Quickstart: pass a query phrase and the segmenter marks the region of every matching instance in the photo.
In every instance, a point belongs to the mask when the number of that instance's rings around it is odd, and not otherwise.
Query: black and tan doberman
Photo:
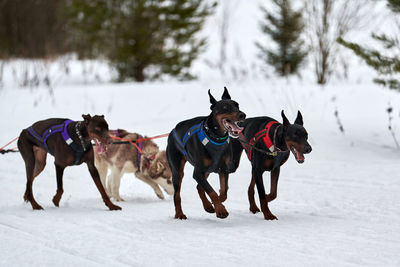
[[[82,115],[84,120],[76,122],[68,119],[62,119],[56,118],[39,121],[21,132],[18,142],[18,148],[25,163],[27,179],[26,189],[24,200],[31,203],[33,209],[44,209],[35,201],[32,190],[32,185],[34,180],[42,171],[46,164],[47,152],[54,156],[57,182],[57,190],[53,200],[54,205],[58,207],[63,192],[63,177],[64,169],[68,166],[79,165],[85,162],[94,181],[107,207],[111,210],[120,210],[121,208],[112,203],[106,193],[101,183],[99,175],[94,163],[94,153],[91,140],[95,141],[97,152],[100,153],[105,152],[105,144],[110,143],[111,139],[108,133],[108,125],[103,116],[98,116]]]
[[[184,166],[187,161],[194,166],[193,178],[197,181],[197,185],[198,193],[202,201],[204,209],[208,212],[215,213],[218,218],[225,218],[229,215],[222,202],[226,200],[227,196],[229,166],[232,154],[231,138],[237,138],[243,129],[239,124],[244,120],[246,115],[239,108],[238,103],[232,100],[226,87],[221,100],[217,101],[209,92],[212,113],[208,116],[198,117],[180,122],[176,126],[170,134],[168,139],[167,152],[168,161],[172,171],[172,178],[174,189],[175,219],[187,219],[186,215],[182,212],[180,191],[182,180],[184,173]],[[220,179],[221,187],[219,197],[207,180],[208,175],[213,172],[218,173]],[[205,192],[211,198],[212,204],[207,198]]]
[[[245,149],[247,156],[251,163],[252,167],[252,177],[250,185],[248,189],[248,195],[251,213],[256,213],[260,211],[255,202],[254,197],[254,186],[256,185],[260,200],[261,210],[266,220],[273,220],[278,218],[269,210],[268,203],[277,197],[277,186],[280,172],[280,168],[287,160],[291,151],[298,163],[304,163],[304,154],[310,153],[312,149],[308,141],[308,134],[303,125],[303,119],[299,110],[294,124],[290,124],[282,110],[281,115],[283,120],[282,124],[269,117],[259,117],[246,119],[243,124],[244,128],[238,139],[233,140],[233,156],[234,172],[238,167],[243,149]],[[269,170],[271,182],[270,194],[265,193],[263,181],[263,173]]]

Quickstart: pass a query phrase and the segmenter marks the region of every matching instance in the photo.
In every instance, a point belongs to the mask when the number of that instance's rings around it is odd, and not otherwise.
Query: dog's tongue
[[[296,155],[296,160],[297,158],[298,163],[303,163],[305,159],[304,156],[304,154],[297,151],[295,151]]]
[[[96,151],[98,154],[102,154],[106,151],[104,146],[96,139],[94,139],[94,140],[96,144]]]
[[[226,122],[227,125],[230,132],[236,134],[234,135],[238,135],[241,131],[242,133],[243,127],[240,127],[235,123]]]

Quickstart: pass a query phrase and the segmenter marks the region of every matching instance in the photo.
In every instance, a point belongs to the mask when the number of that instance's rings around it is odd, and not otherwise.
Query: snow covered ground
[[[292,158],[282,167],[277,199],[269,205],[279,221],[265,221],[261,214],[253,215],[248,211],[247,188],[250,178],[250,164],[244,156],[239,170],[230,177],[230,189],[226,206],[230,214],[228,218],[221,220],[203,210],[191,174],[193,167],[186,165],[182,193],[183,209],[189,219],[185,221],[173,220],[174,210],[171,196],[160,201],[149,187],[128,174],[122,180],[121,195],[127,202],[120,203],[122,211],[110,212],[104,205],[85,166],[67,168],[64,177],[65,192],[58,209],[50,202],[56,190],[55,172],[50,155],[45,171],[34,182],[34,195],[45,211],[34,211],[23,200],[26,179],[23,161],[18,154],[0,155],[0,266],[205,266],[213,264],[223,266],[400,266],[400,233],[400,188],[398,166],[400,156],[387,129],[387,114],[385,110],[389,101],[394,107],[399,107],[400,95],[369,83],[335,82],[324,88],[295,79],[290,81],[277,80],[227,84],[233,98],[238,101],[248,117],[268,115],[280,120],[279,111],[284,108],[291,122],[299,108],[302,112],[313,150],[301,166]],[[41,119],[51,117],[68,117],[77,121],[83,113],[104,114],[111,128],[123,128],[151,136],[168,132],[181,120],[209,113],[207,89],[211,88],[214,95],[220,97],[224,83],[199,81],[187,83],[167,83],[80,85],[66,85],[56,88],[51,98],[46,88],[26,89],[3,88],[0,92],[0,113],[1,119],[0,146],[18,135],[20,130]],[[339,132],[333,112],[337,108],[345,130],[345,136]],[[209,180],[218,190],[218,178],[213,174]],[[166,139],[159,139],[157,143],[165,149]],[[399,109],[393,110],[398,123]],[[268,188],[268,174],[264,174],[265,182]]]

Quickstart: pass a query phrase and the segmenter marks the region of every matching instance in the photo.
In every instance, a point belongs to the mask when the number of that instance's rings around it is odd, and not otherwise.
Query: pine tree
[[[291,6],[290,0],[273,0],[279,11],[279,15],[275,16],[263,7],[261,7],[264,14],[264,20],[261,24],[261,30],[271,38],[278,46],[277,50],[273,50],[266,47],[257,42],[256,45],[260,50],[260,54],[266,63],[273,66],[278,74],[282,76],[286,76],[292,74],[297,73],[299,68],[307,55],[307,52],[302,49],[304,42],[300,38],[304,29],[304,25],[301,13],[300,11],[294,11]]]
[[[213,12],[216,4],[207,4],[205,0],[84,0],[70,0],[69,13],[71,30],[76,33],[76,45],[81,48],[80,56],[102,55],[109,59],[113,67],[117,70],[119,75],[118,80],[122,81],[132,78],[137,81],[143,81],[147,79],[155,79],[165,74],[174,76],[181,80],[195,78],[189,71],[191,64],[204,49],[206,42],[205,38],[197,38],[196,34],[201,30],[207,16]]]
[[[379,42],[385,49],[385,54],[375,49],[367,48],[355,43],[346,41],[342,38],[338,38],[337,42],[342,45],[352,50],[356,55],[360,57],[370,66],[375,69],[380,77],[374,79],[374,82],[378,83],[393,89],[400,90],[400,80],[393,77],[400,72],[400,41],[398,37],[394,36],[389,36],[385,34],[376,34],[372,33],[371,35],[373,39]],[[388,4],[387,4],[393,13],[400,14],[400,0],[387,0]],[[385,76],[390,78],[383,78],[380,76]]]

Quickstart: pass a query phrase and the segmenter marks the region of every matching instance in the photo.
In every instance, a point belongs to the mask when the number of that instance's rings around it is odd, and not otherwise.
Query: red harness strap
[[[263,138],[265,144],[270,151],[274,153],[275,149],[274,145],[269,136],[269,131],[272,125],[279,122],[275,121],[270,121],[263,130],[260,131],[256,133],[254,137],[250,140],[249,144],[246,144],[242,142],[242,146],[243,146],[246,152],[248,159],[251,160],[252,150],[255,145],[259,140],[259,139]],[[241,137],[243,141],[245,137],[241,134],[240,139]]]

